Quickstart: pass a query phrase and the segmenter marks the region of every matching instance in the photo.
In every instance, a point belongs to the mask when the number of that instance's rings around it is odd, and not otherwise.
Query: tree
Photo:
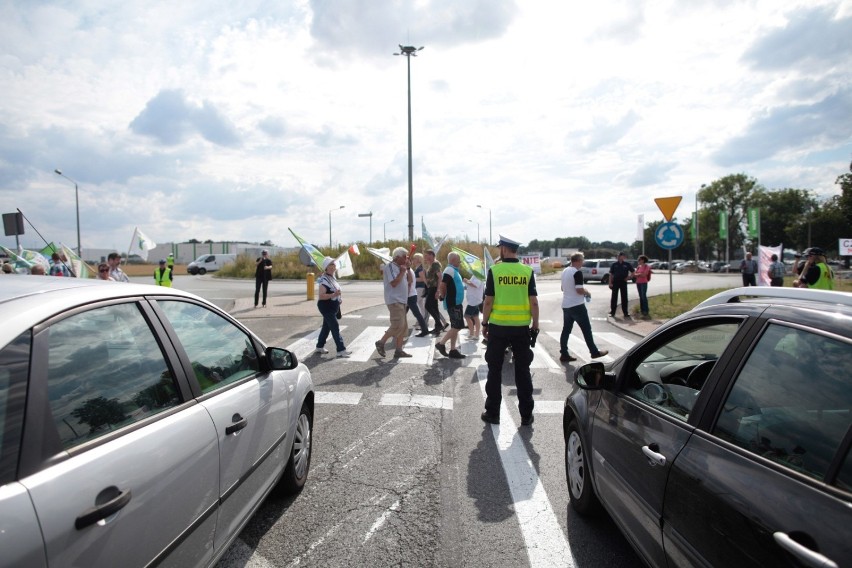
[[[763,192],[756,196],[755,203],[760,208],[761,226],[760,242],[770,246],[782,244],[787,248],[792,248],[800,250],[807,246],[807,240],[803,238],[804,233],[803,228],[819,205],[814,195],[809,190],[786,188],[779,190]]]
[[[714,226],[718,227],[719,215],[724,212],[728,214],[728,250],[726,254],[743,246],[746,242],[745,223],[748,209],[756,205],[762,194],[765,190],[758,184],[757,180],[741,173],[726,176],[713,182],[699,191],[698,198],[705,207],[711,214],[709,218],[717,220]],[[725,239],[718,238],[718,231],[715,237],[720,244],[720,248],[724,250],[726,246]]]
[[[71,412],[72,416],[79,419],[80,424],[88,424],[90,429],[90,433],[94,433],[103,427],[120,423],[127,420],[121,405],[117,399],[109,399],[99,396],[85,401],[82,406],[75,409]]]
[[[852,163],[850,163],[850,173],[845,174],[838,176],[835,183],[841,186],[841,195],[839,201],[839,206],[842,214],[846,221],[847,225],[852,225]]]

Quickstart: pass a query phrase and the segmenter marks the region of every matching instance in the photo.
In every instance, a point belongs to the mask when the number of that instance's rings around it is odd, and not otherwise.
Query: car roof
[[[0,349],[27,329],[57,314],[79,306],[111,299],[148,295],[169,296],[191,298],[209,303],[195,295],[172,288],[162,287],[146,284],[124,283],[87,279],[23,275],[3,275],[0,290],[0,311],[3,315],[2,324],[0,328]]]
[[[697,308],[728,303],[735,303],[747,300],[761,301],[765,303],[779,303],[785,300],[799,303],[803,303],[812,307],[814,303],[832,305],[852,307],[852,294],[841,292],[814,289],[775,287],[740,287],[721,292],[707,299],[698,305]]]

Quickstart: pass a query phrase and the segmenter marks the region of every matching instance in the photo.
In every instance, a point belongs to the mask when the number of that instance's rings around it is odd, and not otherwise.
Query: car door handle
[[[817,568],[837,568],[837,564],[821,554],[806,547],[789,537],[786,533],[778,531],[773,534],[774,540],[785,550],[807,565]]]
[[[242,417],[237,413],[232,419],[234,422],[230,425],[226,427],[226,435],[229,435],[241,430],[247,426],[248,422],[247,418]]]
[[[86,511],[76,518],[75,523],[75,529],[80,530],[86,527],[110,516],[116,513],[129,503],[131,499],[131,492],[129,489],[119,493],[116,497],[101,505],[92,508]]]
[[[650,465],[655,466],[666,466],[666,457],[658,452],[659,448],[657,444],[653,443],[648,446],[642,446],[642,451],[648,459]]]

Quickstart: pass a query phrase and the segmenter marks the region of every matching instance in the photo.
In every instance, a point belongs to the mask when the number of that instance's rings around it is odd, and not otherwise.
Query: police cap
[[[511,251],[516,252],[520,246],[520,243],[517,242],[502,235],[499,236],[498,246],[504,246],[510,249]]]

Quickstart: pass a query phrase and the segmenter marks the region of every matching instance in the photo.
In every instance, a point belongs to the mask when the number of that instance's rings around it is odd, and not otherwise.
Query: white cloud
[[[52,172],[57,167],[79,183],[83,247],[124,246],[136,224],[157,241],[221,238],[294,244],[288,226],[319,245],[327,241],[328,210],[347,206],[333,216],[335,238],[345,242],[368,239],[369,222],[356,214],[372,211],[374,239],[386,221],[389,237],[408,234],[407,61],[392,55],[400,45],[426,46],[411,63],[414,225],[418,234],[422,215],[433,234],[475,234],[468,219],[478,221],[485,236],[491,207],[493,231],[526,241],[579,234],[594,240],[631,240],[637,214],[659,215],[652,198],[680,194],[689,203],[701,184],[741,170],[768,187],[801,187],[832,195],[836,176],[847,171],[852,145],[852,61],[847,57],[852,15],[842,0],[650,1],[605,0],[591,4],[497,0],[342,1],[296,0],[285,2],[79,2],[34,4],[7,0],[0,26],[0,76],[5,100],[0,112],[0,209],[6,213],[20,207],[49,240],[76,242],[73,186]],[[37,244],[32,230],[24,242]]]

